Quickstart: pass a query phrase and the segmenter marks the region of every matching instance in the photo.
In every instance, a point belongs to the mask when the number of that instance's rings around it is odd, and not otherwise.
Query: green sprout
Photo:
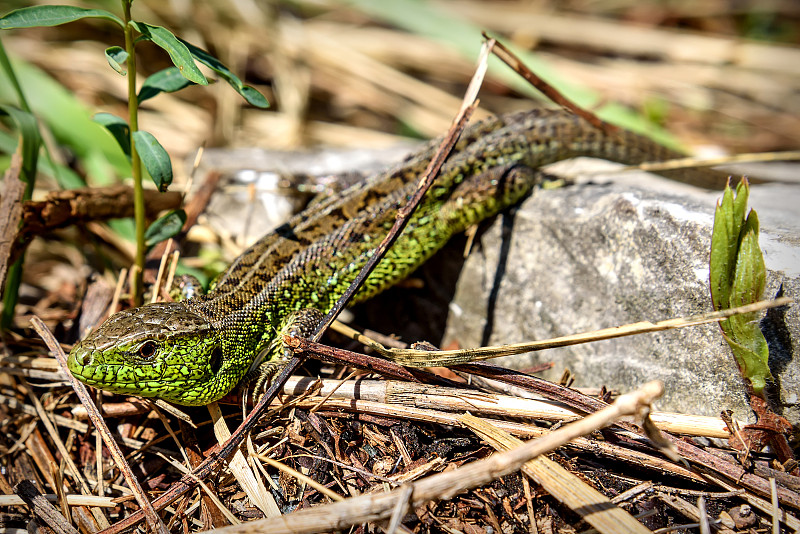
[[[750,304],[760,300],[766,285],[766,269],[758,241],[759,223],[755,209],[746,214],[749,191],[749,185],[745,177],[738,185],[735,192],[727,185],[716,209],[711,245],[710,266],[710,288],[714,308],[718,310]],[[729,317],[720,323],[723,335],[734,355],[743,377],[749,380],[755,393],[761,394],[768,380],[773,380],[768,365],[769,348],[759,326],[757,312]]]

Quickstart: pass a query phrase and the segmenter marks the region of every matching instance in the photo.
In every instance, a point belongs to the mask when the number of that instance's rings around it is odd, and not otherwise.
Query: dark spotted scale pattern
[[[277,333],[285,330],[293,312],[311,307],[326,313],[356,275],[392,225],[399,206],[407,202],[438,144],[437,140],[395,168],[379,174],[331,198],[318,202],[257,242],[236,259],[208,294],[176,303],[154,304],[116,314],[72,350],[69,359],[70,371],[87,384],[112,391],[160,398],[187,405],[209,404],[229,391],[247,374],[254,360],[261,354],[267,364],[277,368],[284,357]],[[455,233],[522,200],[539,182],[538,167],[575,156],[590,156],[628,163],[666,159],[677,154],[630,132],[604,133],[566,111],[538,109],[483,121],[466,130],[401,237],[380,263],[354,299],[360,302],[405,277],[426,260]]]

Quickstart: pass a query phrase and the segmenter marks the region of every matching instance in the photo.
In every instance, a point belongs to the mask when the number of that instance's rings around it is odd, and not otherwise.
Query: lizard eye
[[[139,356],[145,359],[150,359],[156,354],[158,347],[157,343],[152,341],[147,341],[140,346],[138,350]]]

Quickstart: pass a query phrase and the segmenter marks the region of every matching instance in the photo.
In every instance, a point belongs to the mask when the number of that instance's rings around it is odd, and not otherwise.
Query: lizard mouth
[[[133,393],[143,396],[148,396],[144,392],[149,390],[164,388],[163,376],[165,371],[164,367],[158,373],[154,367],[145,374],[138,373],[122,364],[106,363],[101,352],[89,350],[79,343],[74,346],[67,359],[67,365],[70,372],[84,384],[119,393]]]
[[[121,365],[101,365],[92,368],[70,367],[70,370],[76,378],[86,385],[114,393],[147,397],[156,397],[163,396],[168,386],[161,378],[144,378],[133,380],[120,379],[108,380],[112,376],[119,376],[124,369]]]

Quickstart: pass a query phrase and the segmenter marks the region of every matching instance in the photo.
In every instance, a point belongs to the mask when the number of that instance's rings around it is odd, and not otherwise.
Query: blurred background
[[[400,137],[428,138],[445,132],[472,72],[483,29],[521,51],[531,68],[578,102],[613,121],[666,128],[687,147],[731,152],[797,149],[800,132],[800,5],[792,0],[621,1],[611,0],[534,1],[418,0],[369,1],[137,0],[133,6],[133,18],[167,27],[177,35],[215,54],[243,79],[266,95],[272,106],[267,112],[249,106],[223,82],[209,89],[196,87],[146,101],[140,120],[141,127],[155,134],[177,162],[201,146],[252,146],[291,149],[316,145],[370,147],[392,145]],[[124,44],[115,26],[99,19],[86,19],[61,26],[5,32],[1,36],[18,69],[23,87],[39,116],[51,126],[56,142],[65,147],[64,158],[89,154],[96,148],[80,145],[92,142],[75,117],[105,111],[126,117],[126,79],[110,69],[102,52],[107,46]],[[486,110],[498,112],[530,107],[533,93],[507,68],[494,61],[480,98]],[[169,66],[165,52],[150,43],[138,46],[140,77]],[[76,170],[91,183],[103,182],[108,176],[94,156],[73,163]],[[117,1],[76,3],[120,13]],[[0,101],[14,101],[6,81],[0,82]],[[2,12],[31,4],[5,0]]]
[[[277,1],[239,0],[135,0],[133,18],[166,27],[184,39],[211,52],[270,100],[269,110],[251,107],[224,82],[160,95],[143,103],[139,123],[162,143],[172,157],[178,191],[185,185],[192,154],[201,146],[226,148],[249,147],[288,150],[328,147],[364,149],[383,148],[443,134],[458,109],[485,31],[512,47],[533,70],[579,104],[613,122],[648,132],[700,155],[797,149],[800,144],[800,5],[796,0],[679,0],[665,1],[591,0],[546,1],[410,0],[317,0]],[[69,185],[106,185],[127,176],[125,157],[107,131],[89,119],[99,111],[127,117],[126,79],[110,68],[103,53],[108,46],[125,44],[116,26],[101,19],[85,19],[69,24],[0,33],[33,110],[49,128],[46,140],[58,163],[73,171]],[[481,115],[534,107],[540,97],[512,71],[493,59],[481,95]],[[137,46],[139,79],[171,65],[163,50],[146,41]],[[34,244],[25,274],[29,284],[42,285],[54,248]],[[75,230],[65,241],[84,240],[82,254],[70,247],[59,253],[56,263],[84,267],[84,256],[95,244]],[[133,253],[129,243],[93,224],[88,230],[123,253],[117,268]],[[6,167],[17,137],[0,127],[0,171]],[[7,79],[0,73],[0,103],[18,104]],[[60,186],[47,176],[46,163],[34,198]],[[120,3],[101,1],[76,4],[121,14]],[[120,236],[131,235],[132,225],[118,220],[110,225]],[[217,256],[217,271],[238,252],[232,247]],[[0,10],[4,13],[31,3],[5,0]],[[86,272],[77,270],[66,286],[79,287]],[[46,283],[49,291],[65,288],[63,278]],[[259,236],[266,227],[256,224],[250,235]],[[243,168],[251,163],[236,153]]]

